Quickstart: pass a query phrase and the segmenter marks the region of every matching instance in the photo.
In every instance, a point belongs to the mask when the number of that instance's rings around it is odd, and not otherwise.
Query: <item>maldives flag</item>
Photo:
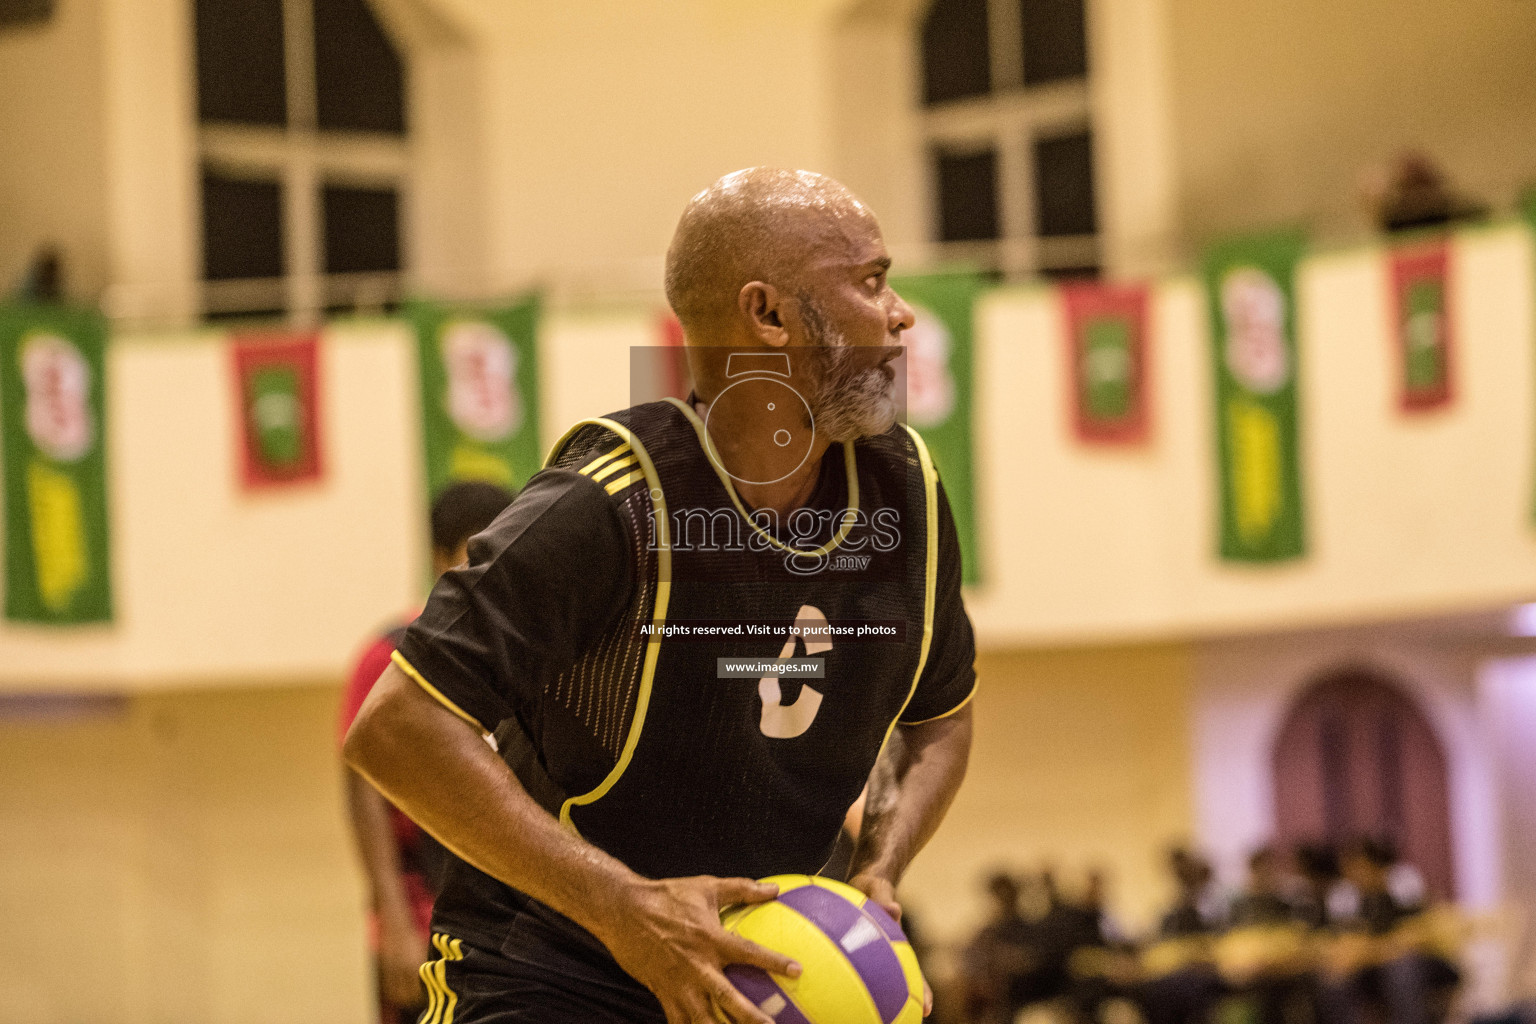
[[[1399,406],[1406,411],[1420,411],[1446,406],[1453,396],[1452,354],[1453,342],[1450,312],[1450,247],[1445,238],[1401,246],[1390,253],[1394,327],[1400,370]]]
[[[323,475],[320,440],[317,360],[318,334],[312,333],[241,334],[230,339],[239,422],[241,481],[246,489],[257,490],[315,481]]]
[[[1143,284],[1075,282],[1063,285],[1061,295],[1065,319],[1072,399],[1074,433],[1081,442],[1104,444],[1141,444],[1148,438],[1150,423],[1148,375],[1148,288]]]

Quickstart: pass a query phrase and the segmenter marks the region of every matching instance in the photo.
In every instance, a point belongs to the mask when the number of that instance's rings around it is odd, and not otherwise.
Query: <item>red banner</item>
[[[1147,313],[1149,292],[1146,285],[1074,282],[1060,287],[1064,311],[1074,432],[1080,441],[1092,444],[1137,444],[1146,442],[1151,426]]]
[[[262,489],[315,481],[322,476],[317,359],[318,335],[314,333],[239,334],[231,339],[236,405],[239,412],[239,442],[242,485],[247,489]]]
[[[1406,412],[1430,410],[1448,405],[1453,397],[1453,333],[1451,324],[1450,247],[1445,238],[1402,246],[1390,253],[1393,327],[1399,370],[1399,405]]]

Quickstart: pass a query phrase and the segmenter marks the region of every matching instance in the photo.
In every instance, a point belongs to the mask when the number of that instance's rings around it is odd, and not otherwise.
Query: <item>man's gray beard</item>
[[[821,310],[807,296],[800,297],[808,338],[813,345],[812,358],[815,369],[813,393],[805,396],[812,409],[816,433],[836,444],[885,433],[896,422],[898,412],[894,389],[894,377],[887,377],[887,367],[859,365],[869,356],[848,346],[842,334],[831,328]]]

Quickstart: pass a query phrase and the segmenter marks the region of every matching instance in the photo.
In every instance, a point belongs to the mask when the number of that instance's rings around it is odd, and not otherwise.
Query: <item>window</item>
[[[972,241],[993,240],[999,238],[999,221],[996,201],[997,155],[993,149],[988,149],[979,153],[959,155],[939,152],[936,163],[940,202],[939,221],[939,236],[941,241]]]
[[[328,185],[323,189],[322,202],[325,245],[324,269],[327,274],[365,273],[398,270],[398,193],[392,189]]]
[[[380,305],[397,297],[402,266],[400,205],[407,171],[404,65],[366,0],[196,0],[197,87],[202,181],[203,310],[211,317],[283,314],[296,323],[314,322],[324,310]]]
[[[965,255],[991,262],[1008,277],[1097,273],[1099,259],[1088,80],[1089,76],[1085,0],[935,0],[922,25],[924,121],[933,184],[936,242],[964,246]]]
[[[937,0],[923,26],[924,100],[932,104],[986,94],[991,89],[991,73],[988,26],[988,0]]]
[[[1030,86],[1065,80],[1085,79],[1087,75],[1087,54],[1084,0],[1020,0],[1019,7],[1023,85]]]
[[[1096,218],[1093,200],[1091,138],[1088,132],[1082,131],[1064,135],[1036,138],[1034,147],[1036,228],[1042,238],[1093,235],[1096,230]]]
[[[204,243],[204,277],[211,281],[237,280],[281,277],[284,271],[281,192],[277,183],[224,177],[212,171],[205,171],[202,180]]]

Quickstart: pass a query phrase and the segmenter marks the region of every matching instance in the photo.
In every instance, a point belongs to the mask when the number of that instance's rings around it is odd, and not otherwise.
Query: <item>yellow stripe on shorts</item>
[[[452,1024],[457,1002],[457,996],[448,984],[446,978],[446,963],[450,960],[463,960],[462,940],[452,938],[443,933],[434,933],[431,938],[433,946],[441,955],[440,959],[423,964],[419,972],[428,992],[428,1006],[421,1020],[425,1024]]]

